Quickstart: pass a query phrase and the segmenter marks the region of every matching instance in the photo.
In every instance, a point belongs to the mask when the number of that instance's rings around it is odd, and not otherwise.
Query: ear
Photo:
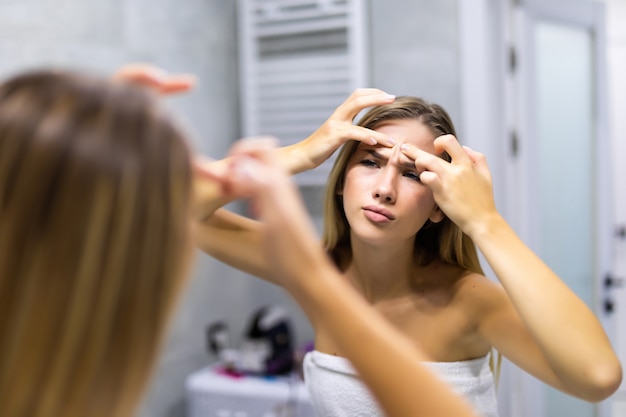
[[[442,221],[445,217],[445,215],[441,209],[435,203],[435,206],[429,217],[429,220],[434,223],[438,223]]]

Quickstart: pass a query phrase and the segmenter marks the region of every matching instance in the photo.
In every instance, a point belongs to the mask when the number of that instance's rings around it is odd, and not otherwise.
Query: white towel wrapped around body
[[[305,382],[316,413],[319,417],[384,417],[382,411],[368,389],[360,380],[357,373],[347,359],[327,354],[317,351],[311,351],[304,358],[304,370]],[[452,387],[454,391],[466,398],[480,416],[485,417],[498,417],[494,379],[489,366],[489,355],[481,358],[471,360],[455,362],[423,362],[429,368]],[[420,388],[415,386],[416,393]]]

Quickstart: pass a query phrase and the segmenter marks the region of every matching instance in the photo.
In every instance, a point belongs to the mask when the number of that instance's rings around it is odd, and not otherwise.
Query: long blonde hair
[[[183,285],[190,254],[191,157],[184,135],[150,93],[140,88],[61,71],[39,71],[18,76],[0,85],[0,416],[44,417],[132,416],[147,382],[174,302]]]
[[[436,259],[461,267],[472,272],[483,273],[474,243],[459,227],[446,217],[441,222],[435,223],[428,221],[417,234],[415,240],[415,259],[418,264],[424,265]],[[357,149],[359,142],[350,140],[341,149],[336,159],[327,183],[325,198],[323,244],[338,265],[343,265],[350,249],[350,227],[344,212],[342,196],[338,193],[343,187],[348,162]],[[362,118],[357,125],[373,129],[389,121],[410,119],[419,121],[429,128],[435,137],[445,134],[456,134],[451,119],[445,110],[440,106],[416,97],[400,96],[393,103],[372,108]],[[450,162],[450,156],[445,152],[439,156]]]

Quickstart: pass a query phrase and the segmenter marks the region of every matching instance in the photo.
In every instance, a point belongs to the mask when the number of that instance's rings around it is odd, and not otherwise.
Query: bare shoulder
[[[472,291],[476,290],[481,291],[501,291],[502,289],[501,285],[497,282],[492,280],[481,274],[473,272],[468,271],[464,271],[459,277],[456,284],[459,291]]]
[[[457,299],[473,311],[486,313],[491,312],[504,306],[509,304],[509,300],[507,295],[500,283],[492,280],[481,274],[466,271],[457,281],[455,287]]]

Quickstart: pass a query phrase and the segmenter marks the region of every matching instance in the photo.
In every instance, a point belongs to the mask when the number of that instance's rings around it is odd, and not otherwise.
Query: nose
[[[379,170],[379,175],[378,175],[372,191],[373,197],[383,203],[392,204],[396,202],[396,191],[395,176],[392,169],[388,166],[386,166]]]

